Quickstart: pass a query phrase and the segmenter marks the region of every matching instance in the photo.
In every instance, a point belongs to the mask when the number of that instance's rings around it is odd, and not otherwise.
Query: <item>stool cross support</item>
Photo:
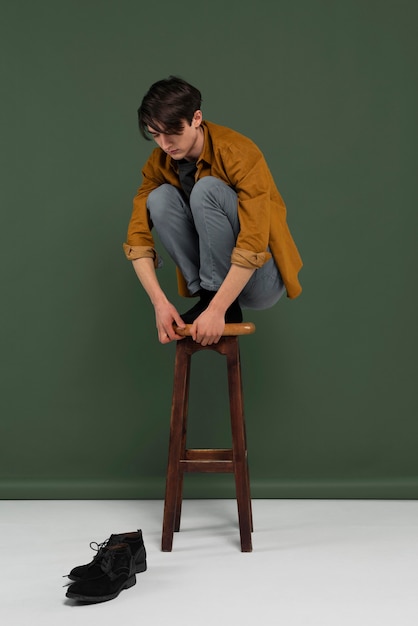
[[[170,424],[170,435],[163,522],[162,541],[162,551],[172,551],[173,532],[179,531],[183,494],[183,473],[191,472],[234,473],[241,546],[241,552],[252,552],[251,534],[253,526],[244,413],[241,371],[238,334],[248,334],[255,331],[253,325],[234,325],[234,334],[228,332],[228,328],[217,344],[202,346],[192,340],[185,329],[185,339],[177,341],[174,372],[173,391]],[[232,449],[187,449],[187,425],[191,359],[192,355],[201,350],[212,350],[226,357],[227,365],[230,417],[231,421]]]

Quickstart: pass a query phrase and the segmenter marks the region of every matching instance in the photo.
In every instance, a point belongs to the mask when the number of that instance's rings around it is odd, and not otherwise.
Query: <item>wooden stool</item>
[[[223,335],[217,344],[202,346],[194,341],[190,335],[190,325],[183,329],[177,329],[178,334],[183,334],[185,338],[177,342],[176,351],[170,426],[170,435],[162,536],[162,551],[172,551],[173,531],[179,531],[183,493],[183,478],[184,472],[234,473],[241,545],[241,552],[252,552],[251,532],[253,528],[244,413],[243,407],[242,384],[238,336],[254,333],[256,327],[250,323],[238,324],[226,324]],[[188,401],[191,363],[191,356],[199,350],[212,350],[227,357],[227,367],[232,440],[232,449],[186,449]]]

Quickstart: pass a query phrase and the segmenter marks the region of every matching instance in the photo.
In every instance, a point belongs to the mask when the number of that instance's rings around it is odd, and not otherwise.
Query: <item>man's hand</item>
[[[214,311],[209,307],[196,319],[190,329],[191,335],[194,341],[201,344],[202,346],[211,345],[218,342],[224,330],[225,324],[224,314],[218,311]]]
[[[174,324],[182,328],[186,327],[175,307],[168,301],[155,305],[155,310],[156,324],[159,340],[163,345],[175,340],[179,340],[184,338],[176,333],[172,324]]]

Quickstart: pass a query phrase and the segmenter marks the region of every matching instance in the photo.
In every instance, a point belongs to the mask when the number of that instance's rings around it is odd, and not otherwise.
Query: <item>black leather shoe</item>
[[[105,550],[113,545],[122,543],[126,543],[129,547],[134,560],[135,572],[140,573],[146,571],[147,567],[146,560],[146,550],[143,542],[142,531],[138,530],[137,532],[133,532],[117,534],[112,534],[109,539],[100,544],[93,542],[90,543],[90,547],[97,550],[97,554],[91,562],[87,564],[74,567],[68,575],[69,578],[74,581],[79,581],[96,575],[96,571],[95,564],[100,561]]]
[[[87,603],[93,603],[104,602],[116,598],[122,590],[130,588],[136,584],[135,568],[134,559],[128,544],[122,543],[103,548],[94,565],[90,568],[89,577],[77,582],[72,583],[65,594],[68,598]]]

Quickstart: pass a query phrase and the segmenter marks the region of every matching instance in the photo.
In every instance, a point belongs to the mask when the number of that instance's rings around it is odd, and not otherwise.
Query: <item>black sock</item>
[[[216,291],[210,291],[202,288],[199,293],[200,299],[193,307],[180,316],[186,324],[192,324],[195,320],[208,306],[210,302],[216,294]],[[237,323],[242,322],[243,319],[242,312],[237,299],[236,299],[227,310],[225,316],[225,323]]]
[[[225,323],[240,323],[243,321],[243,317],[241,308],[237,298],[230,306],[227,310],[225,316]]]
[[[200,297],[199,301],[190,309],[188,311],[181,315],[181,317],[186,324],[192,324],[199,315],[205,310],[216,293],[216,291],[211,292],[202,288],[198,293]]]

